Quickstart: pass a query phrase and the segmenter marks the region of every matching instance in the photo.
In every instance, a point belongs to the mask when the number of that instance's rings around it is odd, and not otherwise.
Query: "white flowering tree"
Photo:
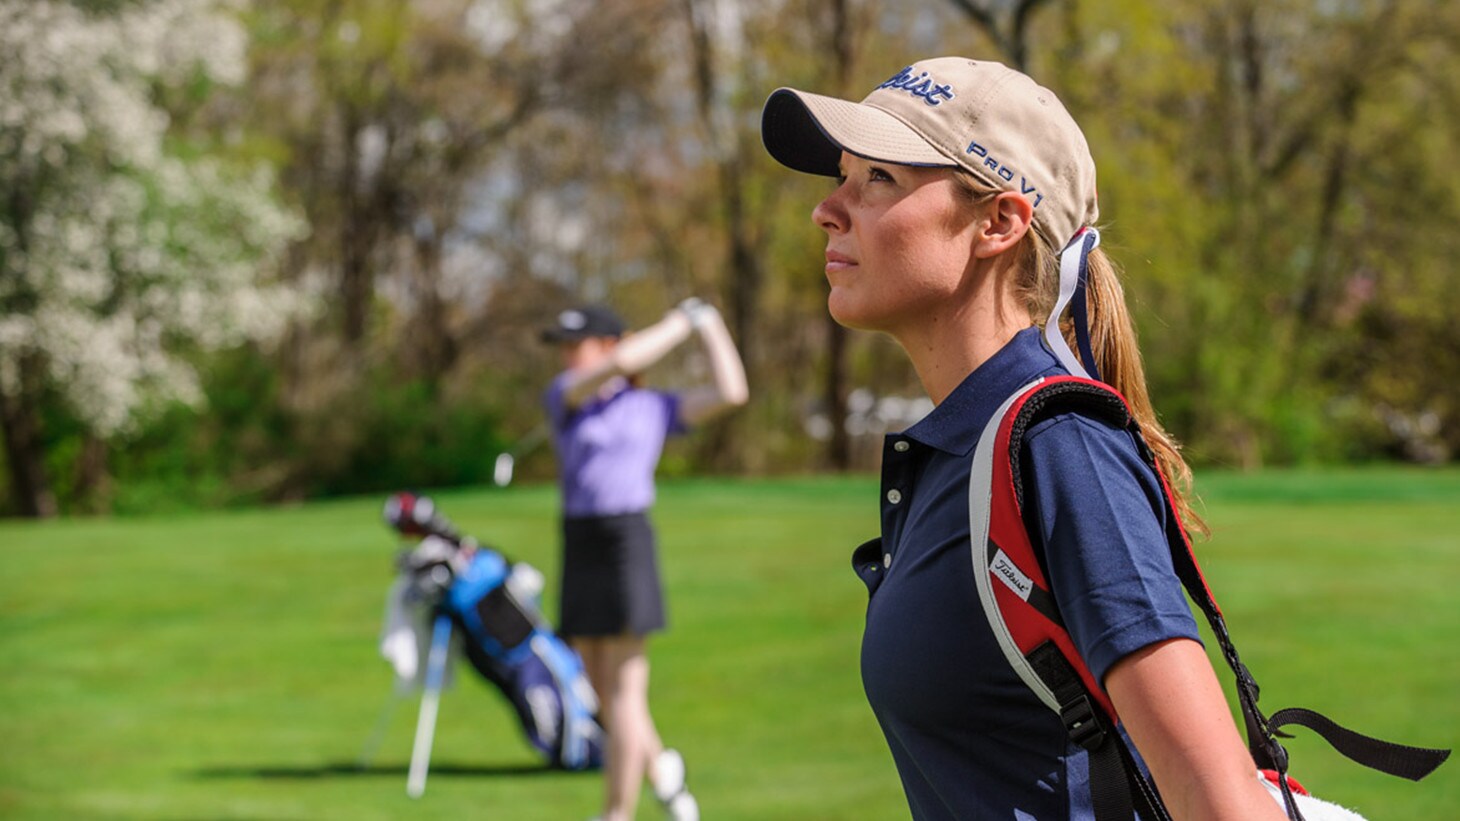
[[[263,278],[273,258],[303,227],[273,199],[271,176],[210,158],[196,140],[180,139],[161,100],[168,94],[196,95],[222,84],[237,84],[245,73],[245,35],[231,8],[202,0],[147,0],[98,11],[55,0],[0,0],[0,415],[13,504],[22,515],[49,516],[57,507],[48,481],[40,422],[43,402],[60,400],[100,439],[124,430],[149,408],[171,399],[196,400],[197,376],[182,354],[276,335],[299,304],[292,292]]]

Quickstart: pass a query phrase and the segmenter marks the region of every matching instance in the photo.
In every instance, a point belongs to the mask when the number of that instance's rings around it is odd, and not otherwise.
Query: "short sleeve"
[[[681,435],[689,432],[689,425],[685,422],[682,412],[682,396],[676,392],[658,392],[664,407],[667,422],[666,435]]]
[[[543,405],[551,425],[556,430],[564,429],[569,414],[566,402],[566,390],[568,371],[557,375],[550,383],[543,395]]]
[[[1141,460],[1130,432],[1080,415],[1066,414],[1039,423],[1027,433],[1021,461],[1024,476],[1026,514],[1037,549],[1042,551],[1053,593],[1074,643],[1098,682],[1124,656],[1157,642],[1175,638],[1200,638],[1174,567],[1165,533],[1165,506],[1157,474]]]

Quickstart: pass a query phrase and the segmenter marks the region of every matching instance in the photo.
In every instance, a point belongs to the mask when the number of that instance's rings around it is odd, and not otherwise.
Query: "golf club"
[[[494,465],[493,479],[496,486],[505,487],[511,483],[515,467],[515,460],[534,449],[546,440],[549,429],[547,422],[541,422],[508,450],[498,455]]]

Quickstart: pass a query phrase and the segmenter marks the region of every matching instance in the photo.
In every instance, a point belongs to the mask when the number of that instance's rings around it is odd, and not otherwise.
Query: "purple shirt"
[[[564,514],[568,516],[603,516],[647,511],[655,500],[654,474],[667,436],[686,430],[680,415],[680,398],[676,394],[630,387],[624,379],[612,379],[601,392],[576,409],[567,408],[564,395],[567,372],[556,376],[544,396],[558,462]]]

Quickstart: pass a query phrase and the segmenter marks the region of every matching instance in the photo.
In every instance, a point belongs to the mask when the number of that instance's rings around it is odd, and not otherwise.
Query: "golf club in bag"
[[[384,520],[403,537],[417,542],[397,559],[400,576],[392,593],[409,609],[420,611],[427,624],[412,625],[417,635],[430,631],[424,687],[407,788],[413,798],[423,793],[437,710],[451,648],[461,649],[477,672],[498,688],[513,706],[527,739],[551,767],[573,770],[601,767],[603,734],[596,718],[597,700],[577,655],[551,628],[538,609],[543,576],[527,563],[513,563],[497,551],[459,534],[427,498],[404,492],[391,495],[384,507]],[[387,643],[405,630],[391,631],[392,618],[387,619]],[[409,648],[411,678],[418,648]]]

